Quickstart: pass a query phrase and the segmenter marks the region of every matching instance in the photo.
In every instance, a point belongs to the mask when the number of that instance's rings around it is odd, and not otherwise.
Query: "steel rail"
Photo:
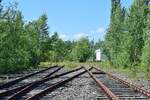
[[[62,81],[57,82],[57,83],[49,87],[35,95],[28,98],[25,100],[37,100],[42,97],[48,93],[49,93],[60,87],[64,85],[75,78],[76,78],[81,75],[87,72],[85,71],[83,71],[69,78]],[[90,70],[92,69],[92,67],[89,69],[87,70]]]
[[[51,76],[55,73],[62,69],[63,68],[65,67],[63,66],[62,66],[58,68],[52,72],[51,71],[48,75],[44,76],[44,78],[42,79],[44,79]]]
[[[3,92],[0,93],[0,98],[1,98],[11,95],[15,93],[28,86],[32,84],[31,83],[27,83],[29,84],[26,84],[22,86],[16,87],[9,90],[7,90]]]
[[[139,92],[143,94],[149,98],[150,98],[150,92],[142,88],[141,88],[134,84],[126,81],[115,76],[105,72],[95,67],[92,67],[98,71],[104,72],[105,73],[109,76],[123,84],[134,89],[134,90]]]
[[[32,73],[23,77],[10,81],[1,85],[0,84],[0,89],[9,88],[9,87],[14,85],[25,79],[26,79],[32,76],[43,72],[49,70],[53,68],[57,67],[59,66],[51,66],[51,67],[44,69],[34,73]]]
[[[107,73],[101,72],[92,72],[92,74],[105,74]]]
[[[1,93],[2,95],[0,95],[0,98],[4,98],[5,96],[11,95],[11,94],[15,93],[14,95],[17,94],[19,91],[23,90],[24,88],[31,86],[31,85],[37,85],[38,84],[38,81],[36,81],[32,83],[28,83],[27,85],[24,85],[20,87],[19,87],[9,90],[2,93]],[[52,75],[57,72],[65,66],[59,67],[50,73],[49,75]],[[45,79],[45,78],[44,78]],[[18,92],[17,92],[18,91]],[[16,93],[15,92],[16,92]]]
[[[11,95],[18,92],[19,91],[32,84],[30,83],[27,84],[22,86],[16,87],[14,88],[1,93],[0,92],[0,97],[3,97]],[[50,80],[55,79],[53,78],[58,78],[59,77],[73,72],[79,70],[83,68],[81,67],[79,68],[77,68],[73,70],[59,74],[57,74],[54,76],[48,78]],[[44,77],[47,78],[46,76]]]
[[[37,87],[41,84],[49,80],[51,80],[55,78],[59,78],[61,76],[74,72],[79,70],[83,68],[84,67],[81,67],[70,71],[59,74],[56,75],[51,77],[47,77],[41,80],[37,81],[26,87],[16,93],[7,99],[8,100],[17,100],[17,99],[22,97],[22,96],[26,95],[26,93],[30,92],[32,90]]]
[[[117,96],[106,86],[98,79],[88,70],[84,67],[84,68],[92,79],[93,79],[100,88],[106,93],[110,100],[118,100]]]
[[[8,96],[17,92],[21,90],[22,89],[23,89],[28,86],[32,84],[33,83],[30,83],[26,84],[22,86],[16,87],[9,90],[5,91],[1,93],[0,92],[0,97],[3,97]],[[59,67],[54,71],[45,76],[43,76],[45,77],[41,79],[41,80],[45,78],[49,77],[55,73],[56,72],[63,68],[64,66],[60,67]],[[38,79],[37,81],[39,81]],[[36,82],[35,80],[34,82]]]

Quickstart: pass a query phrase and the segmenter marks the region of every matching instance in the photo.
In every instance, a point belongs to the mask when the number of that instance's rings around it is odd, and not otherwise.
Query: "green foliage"
[[[105,48],[106,46],[105,50],[104,50],[109,59],[112,63],[113,65],[117,66],[121,64],[121,63],[125,63],[123,62],[124,60],[125,59],[121,57],[124,56],[125,53],[124,53],[122,49],[123,49],[122,44],[123,44],[122,40],[123,40],[125,34],[124,29],[124,24],[125,16],[124,12],[125,14],[125,9],[122,8],[120,2],[120,0],[112,0],[112,8],[111,23],[106,35]],[[120,59],[121,58],[123,59]]]
[[[146,0],[135,0],[133,4],[130,9],[129,17],[127,23],[128,28],[128,32],[131,37],[131,41],[130,46],[131,44],[130,51],[130,60],[133,66],[139,65],[141,56],[142,54],[142,50],[144,43],[143,34],[144,34],[143,30],[145,26],[145,25],[144,21],[147,15],[147,13],[145,11],[145,6],[146,6],[145,4]]]
[[[95,49],[104,48],[104,41],[98,40],[99,41],[95,43]]]
[[[70,55],[74,61],[84,62],[88,60],[90,57],[92,52],[91,51],[90,43],[88,39],[89,38],[84,37],[80,39],[77,41],[77,42]]]
[[[150,72],[150,65],[149,67],[150,63],[150,16],[146,16],[148,17],[146,21],[145,20],[146,24],[146,28],[144,30],[144,34],[145,32],[144,36],[145,44],[143,49],[142,58],[141,57],[142,61],[142,66],[148,71],[146,72]],[[150,7],[149,10],[150,12]]]
[[[129,67],[134,66],[133,69],[136,69],[136,66],[140,65],[141,61],[141,55],[142,57],[143,65],[146,66],[148,66],[144,63],[150,64],[147,62],[150,62],[148,59],[150,57],[146,56],[149,54],[149,42],[148,40],[150,39],[143,38],[145,33],[146,35],[146,37],[149,38],[147,34],[149,34],[149,25],[147,24],[145,24],[145,20],[149,23],[147,20],[149,16],[149,11],[148,7],[149,3],[149,0],[135,0],[129,9],[129,10],[124,9],[126,8],[121,7],[120,0],[112,0],[111,22],[107,31],[103,47],[104,51],[104,52],[107,56],[110,62],[115,66],[120,66]],[[146,29],[144,28],[147,27]],[[145,47],[144,45],[145,42]],[[142,54],[143,51],[143,56]]]
[[[48,52],[50,47],[49,46],[49,34],[48,30],[49,28],[47,24],[47,19],[48,19],[46,14],[43,15],[39,17],[41,18],[38,19],[36,25],[37,23],[37,27],[38,31],[37,29],[38,33],[38,41],[40,52],[40,61],[46,61],[47,57],[46,56],[47,51]]]
[[[13,5],[8,8],[10,9],[6,8],[5,7],[6,11],[5,13],[4,9],[1,13],[3,17],[4,16],[1,20],[0,18],[0,70],[1,68],[0,72],[12,72],[16,70],[20,70],[26,68],[29,63],[29,59],[27,59],[31,56],[28,53],[27,49],[26,51],[27,41],[27,37],[25,33],[24,32],[23,24],[24,26],[23,18],[22,13],[16,10],[16,5]],[[6,14],[7,11],[7,16]],[[3,15],[4,14],[6,15]]]
[[[32,66],[36,66],[41,62],[39,61],[43,61],[44,57],[43,55],[48,52],[47,45],[49,44],[47,44],[49,37],[47,22],[47,17],[45,14],[40,17],[37,21],[33,21],[28,23],[25,23],[23,20],[23,16],[20,11],[17,10],[17,4],[15,3],[16,4],[12,4],[7,7],[3,6],[0,6],[0,50],[0,73],[7,73],[14,72],[29,68]]]
[[[49,32],[49,28],[47,23],[48,21],[47,15],[44,14],[38,18],[40,19],[29,22],[25,22],[22,14],[17,8],[17,4],[11,4],[6,6],[2,4],[0,0],[0,73],[4,73],[20,71],[20,70],[27,69],[31,67],[36,67],[42,62],[48,61],[52,62],[73,61],[84,62],[90,59],[90,58],[94,59],[93,55],[95,49],[101,48],[103,52],[107,57],[111,65],[127,67],[131,66],[133,67],[129,69],[136,69],[136,65],[137,66],[141,64],[147,71],[150,71],[150,39],[150,18],[149,14],[150,10],[149,5],[149,0],[135,0],[129,9],[129,10],[121,6],[120,0],[112,0],[111,21],[108,29],[106,35],[104,42],[99,40],[95,45],[94,41],[89,41],[89,39],[85,37],[82,38],[77,41],[63,41],[59,36],[57,32],[50,35]]]

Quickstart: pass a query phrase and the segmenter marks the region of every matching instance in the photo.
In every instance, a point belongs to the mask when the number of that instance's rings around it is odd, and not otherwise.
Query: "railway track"
[[[29,78],[39,74],[41,74],[39,77],[41,77],[43,74],[40,73],[46,72],[44,74],[50,73],[45,71],[48,71],[54,68],[59,67],[57,66],[53,66],[48,68],[32,73],[27,75],[20,78],[15,79],[5,83],[1,85],[0,84],[0,89],[5,89],[17,84],[18,83],[26,79],[30,79]],[[37,76],[36,77],[37,79]]]
[[[77,78],[91,78],[91,81],[95,82],[98,85],[94,87],[97,88],[98,88],[100,92],[100,94],[96,97],[96,100],[150,100],[150,93],[147,91],[139,87],[129,83],[110,74],[100,70],[94,67],[90,67],[88,70],[86,67],[80,67],[69,71],[65,71],[63,68],[63,66],[53,66],[53,67],[42,70],[25,76],[12,81],[6,83],[2,85],[1,84],[0,100],[36,100],[40,99],[45,100],[49,100],[50,98],[48,95],[52,93],[54,91],[66,85],[68,85],[67,83]],[[31,79],[38,77],[36,80],[28,82],[28,83],[20,85],[21,82],[27,79]],[[16,85],[20,84],[19,85],[19,86]]]
[[[0,99],[1,99],[6,96],[12,95],[12,94],[17,92],[26,87],[37,81],[41,80],[48,77],[52,75],[58,71],[63,68],[63,66],[59,67],[60,66],[51,66],[51,67],[35,72],[27,75],[20,78],[15,79],[1,85],[0,88],[1,86],[0,91],[1,91],[0,94]]]
[[[150,93],[147,91],[139,87],[129,83],[110,74],[102,71],[94,67],[95,70],[99,72],[93,72],[93,73],[89,71],[85,68],[83,69],[87,70],[87,71],[89,75],[97,84],[100,88],[106,95],[101,95],[96,98],[99,100],[104,100],[102,99],[113,100],[149,100],[150,98]]]
[[[11,100],[26,99],[32,95],[30,94],[35,94],[32,92],[36,90],[40,91],[41,89],[39,90],[37,89],[43,87],[43,89],[47,87],[53,85],[51,86],[55,85],[54,86],[56,85],[58,88],[58,85],[60,85],[60,83],[65,83],[73,79],[79,75],[86,72],[87,71],[81,72],[83,73],[79,72],[79,74],[73,73],[73,72],[76,72],[82,69],[83,71],[83,68],[82,67],[69,71],[57,74],[59,73],[57,71],[61,69],[63,67],[59,67],[61,68],[58,68],[53,71],[49,74],[45,76],[43,76],[45,77],[41,79],[34,82],[30,83],[17,87],[10,89],[0,93],[0,98],[3,100]],[[60,77],[68,74],[72,74],[72,73],[76,75],[74,77],[73,75],[70,79],[70,77],[65,80],[57,79],[54,78],[58,78]],[[50,76],[54,73],[56,72],[58,73],[52,76]],[[55,79],[56,80],[54,81],[51,79]],[[62,78],[64,79],[64,77]],[[59,84],[57,84],[58,82]]]

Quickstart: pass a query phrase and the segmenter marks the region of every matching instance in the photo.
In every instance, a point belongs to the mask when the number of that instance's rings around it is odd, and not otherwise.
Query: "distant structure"
[[[94,60],[98,61],[101,61],[101,51],[102,50],[98,49],[95,51],[96,55],[96,59]]]
[[[95,49],[95,54],[96,56],[95,61],[102,61],[107,60],[107,59],[106,55],[103,54],[101,49],[97,49],[96,51]]]

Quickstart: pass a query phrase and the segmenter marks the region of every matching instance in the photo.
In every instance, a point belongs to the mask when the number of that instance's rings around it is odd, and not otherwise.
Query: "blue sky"
[[[24,16],[24,20],[29,21],[38,19],[41,14],[46,13],[48,16],[48,24],[50,27],[50,32],[58,32],[61,38],[65,40],[70,40],[77,39],[83,36],[89,36],[90,39],[94,39],[96,42],[99,39],[104,39],[105,33],[110,21],[110,14],[111,4],[111,0],[3,0],[6,2],[12,1],[16,1],[20,4],[18,6],[19,10],[21,10]],[[122,0],[122,4],[127,7],[131,4],[133,0]]]

